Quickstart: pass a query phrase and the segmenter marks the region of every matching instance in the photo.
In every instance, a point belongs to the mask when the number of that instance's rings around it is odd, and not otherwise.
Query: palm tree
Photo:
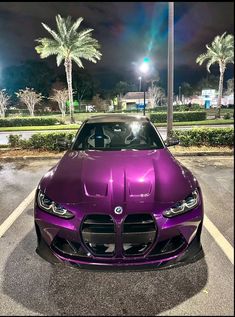
[[[64,60],[65,69],[68,88],[69,99],[70,109],[70,119],[71,123],[75,123],[74,116],[73,96],[72,85],[72,63],[73,61],[80,67],[84,68],[82,63],[81,58],[83,58],[92,62],[95,63],[100,59],[102,55],[99,51],[100,45],[96,39],[92,38],[91,33],[94,29],[86,29],[79,32],[78,33],[78,29],[83,19],[82,17],[78,18],[74,23],[71,17],[63,18],[57,14],[56,19],[57,31],[52,30],[50,27],[43,23],[42,24],[45,29],[51,34],[52,38],[42,38],[35,40],[40,44],[34,48],[39,53],[41,58],[46,58],[52,55],[56,55],[57,66],[59,67],[62,61]]]
[[[204,61],[208,60],[207,63],[207,69],[210,74],[210,66],[214,64],[219,64],[220,73],[219,88],[218,99],[217,104],[218,112],[218,116],[220,119],[221,99],[222,99],[223,87],[224,73],[226,69],[227,64],[230,63],[234,63],[234,36],[230,34],[226,35],[226,32],[220,36],[216,36],[211,44],[211,46],[207,45],[206,44],[207,52],[203,54],[202,54],[196,59],[196,63],[200,64],[201,66]]]

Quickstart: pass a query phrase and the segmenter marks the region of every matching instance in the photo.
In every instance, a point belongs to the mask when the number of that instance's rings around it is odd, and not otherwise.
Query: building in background
[[[122,110],[130,110],[143,109],[144,105],[144,92],[128,92],[121,98],[122,108]],[[146,108],[149,108],[149,95],[147,91],[145,94],[145,102]]]
[[[203,105],[205,109],[210,109],[208,108],[215,107],[217,105],[217,101],[218,95],[217,91],[214,89],[204,89],[201,94],[202,104]]]
[[[206,90],[202,90],[202,93],[200,97],[202,102],[200,103],[202,104],[204,108],[208,109],[212,107],[212,108],[216,108],[217,106],[218,98],[218,94],[217,90],[213,89],[204,89]],[[221,102],[221,105],[225,107],[227,107],[231,105],[234,105],[234,94],[229,94],[231,95],[223,95]]]
[[[222,99],[222,103],[225,107],[226,106],[234,105],[234,93],[231,94],[226,96],[225,95]]]

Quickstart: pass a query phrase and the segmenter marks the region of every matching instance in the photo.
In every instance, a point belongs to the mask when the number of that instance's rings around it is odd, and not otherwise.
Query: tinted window
[[[161,140],[153,126],[148,122],[133,121],[128,123],[119,122],[109,123],[87,123],[83,126],[76,139],[72,148],[74,150],[85,150],[89,149],[94,150],[110,150],[133,149],[158,149],[164,147]]]

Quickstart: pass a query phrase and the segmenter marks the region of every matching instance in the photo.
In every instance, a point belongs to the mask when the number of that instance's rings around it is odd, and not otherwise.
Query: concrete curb
[[[194,152],[190,153],[186,152],[181,152],[183,153],[171,153],[175,156],[233,156],[234,154],[234,152]]]
[[[6,156],[0,157],[0,161],[5,161],[12,162],[20,160],[45,160],[54,159],[58,159],[62,158],[63,155],[59,156],[55,156],[57,155],[53,156],[18,156],[14,157]]]
[[[62,155],[44,156],[18,156],[14,157],[10,156],[6,156],[0,157],[0,161],[6,161],[10,162],[20,160],[41,160],[58,159],[62,158],[63,154]],[[172,153],[174,156],[179,157],[201,156],[233,156],[234,154],[234,152],[194,152],[190,153],[186,152],[182,152],[180,153]]]

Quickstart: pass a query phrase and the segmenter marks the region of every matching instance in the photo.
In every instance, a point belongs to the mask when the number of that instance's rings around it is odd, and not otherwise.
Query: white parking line
[[[204,226],[213,238],[217,244],[222,250],[228,258],[233,265],[234,265],[234,249],[231,245],[221,233],[217,228],[205,214],[204,216],[204,220],[203,224]],[[21,203],[10,215],[0,226],[0,239],[4,234],[11,226],[15,221],[22,213],[34,199],[36,187],[32,191]]]
[[[210,234],[218,245],[222,250],[228,258],[233,265],[234,265],[234,249],[231,245],[221,233],[217,228],[205,214],[204,217],[204,221],[203,223],[205,227]]]
[[[4,234],[11,226],[15,221],[28,206],[32,201],[34,199],[36,187],[32,191],[20,204],[10,215],[0,226],[0,239]]]

